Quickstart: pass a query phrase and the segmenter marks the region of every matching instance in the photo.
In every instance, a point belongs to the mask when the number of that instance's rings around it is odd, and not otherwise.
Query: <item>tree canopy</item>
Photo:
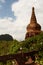
[[[2,40],[8,41],[12,41],[13,39],[13,37],[11,35],[7,34],[2,34],[4,35],[0,35],[0,41],[4,41]]]
[[[43,64],[43,33],[40,33],[40,35],[37,35],[27,39],[19,42],[19,41],[16,40],[10,41],[3,40],[5,41],[1,40],[0,41],[0,56],[5,55],[11,54],[20,53],[21,50],[19,49],[22,48],[22,52],[25,53],[23,52],[28,52],[36,50],[38,50],[38,54],[41,58],[40,59],[40,64],[42,62]],[[39,61],[39,60],[38,59],[38,61]],[[2,64],[2,63],[1,62],[1,64]]]

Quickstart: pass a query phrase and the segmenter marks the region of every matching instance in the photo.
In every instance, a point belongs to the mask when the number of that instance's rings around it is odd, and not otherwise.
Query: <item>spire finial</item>
[[[37,22],[35,14],[34,7],[32,7],[32,12],[31,19],[31,23],[36,23]]]
[[[34,7],[32,7],[32,11],[34,11]]]
[[[34,14],[35,16],[34,7],[32,7],[32,8],[32,14]]]

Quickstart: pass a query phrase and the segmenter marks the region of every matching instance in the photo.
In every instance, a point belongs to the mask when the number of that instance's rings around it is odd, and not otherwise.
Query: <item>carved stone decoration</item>
[[[41,31],[41,27],[37,22],[37,20],[35,14],[34,7],[32,7],[32,13],[30,21],[30,24],[28,24],[26,30],[27,28],[27,32],[25,38],[26,39],[30,37],[34,36],[40,33]]]

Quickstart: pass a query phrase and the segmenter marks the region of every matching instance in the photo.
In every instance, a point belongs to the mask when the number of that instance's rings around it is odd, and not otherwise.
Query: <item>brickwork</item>
[[[37,23],[37,20],[35,14],[34,7],[32,7],[32,16],[31,14],[30,24],[28,24],[26,30],[27,28],[26,36],[25,34],[25,39],[26,39],[33,36],[40,34],[41,30],[41,26]]]

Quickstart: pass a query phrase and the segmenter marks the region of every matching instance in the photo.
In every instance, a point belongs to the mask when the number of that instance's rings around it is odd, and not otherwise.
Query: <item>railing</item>
[[[33,52],[24,53],[12,54],[0,56],[0,62],[6,62],[7,60],[11,60],[15,59],[18,63],[19,65],[23,65],[25,62],[25,60],[24,59],[29,56],[34,57],[32,56],[36,53],[38,53],[38,51],[31,51]]]

